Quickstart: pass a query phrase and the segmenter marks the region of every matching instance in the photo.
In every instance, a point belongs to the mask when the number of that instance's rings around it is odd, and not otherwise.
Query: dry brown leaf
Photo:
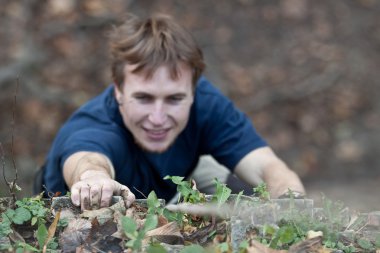
[[[278,250],[272,249],[266,246],[255,240],[253,240],[252,239],[251,244],[247,249],[247,253],[286,253],[289,251],[285,250]]]
[[[178,244],[184,244],[184,239],[182,235],[176,222],[171,222],[165,225],[149,231],[146,234],[145,241],[150,241],[151,237],[159,241],[164,243],[173,245]]]
[[[14,230],[9,234],[9,238],[14,242],[18,242],[17,241],[21,242],[25,242],[24,238],[16,231]]]
[[[303,241],[291,246],[289,249],[289,253],[301,253],[305,252],[314,253],[328,253],[320,250],[324,250],[324,248],[322,245],[322,238],[321,236],[317,236]]]
[[[43,251],[41,252],[46,253],[47,247],[47,245],[49,242],[53,237],[56,231],[57,225],[60,218],[61,211],[59,211],[57,212],[52,224],[49,227],[47,237],[44,243],[43,250]]]
[[[91,222],[85,219],[72,219],[74,220],[70,220],[68,225],[61,234],[60,236],[59,243],[61,247],[64,252],[73,252],[77,249],[76,248],[83,244],[83,243],[89,235],[91,227]]]

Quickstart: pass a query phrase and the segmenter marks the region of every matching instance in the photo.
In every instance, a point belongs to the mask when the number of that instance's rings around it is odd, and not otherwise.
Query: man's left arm
[[[262,147],[252,151],[242,158],[235,168],[234,172],[240,179],[253,186],[258,184],[261,182],[265,182],[268,188],[268,190],[272,198],[276,198],[284,194],[288,193],[289,189],[298,193],[305,194],[305,189],[300,179],[296,173],[288,168],[286,164],[279,158],[275,154],[270,147]]]

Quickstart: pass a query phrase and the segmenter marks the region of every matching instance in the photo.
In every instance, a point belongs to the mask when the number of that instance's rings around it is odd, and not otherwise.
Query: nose
[[[158,126],[163,125],[167,119],[167,114],[165,111],[165,109],[162,103],[155,103],[154,107],[148,117],[148,119],[153,125]]]

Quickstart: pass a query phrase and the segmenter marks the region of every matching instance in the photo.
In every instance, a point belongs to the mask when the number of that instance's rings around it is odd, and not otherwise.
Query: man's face
[[[187,124],[189,116],[190,108],[193,102],[192,79],[192,74],[190,68],[181,64],[179,68],[179,74],[176,80],[171,79],[169,70],[167,66],[160,66],[148,80],[143,73],[133,74],[134,65],[126,65],[125,70],[125,79],[121,89],[115,89],[115,94],[119,104],[119,109],[125,125],[130,131],[134,137],[136,142],[144,149],[150,152],[161,153],[168,149]]]

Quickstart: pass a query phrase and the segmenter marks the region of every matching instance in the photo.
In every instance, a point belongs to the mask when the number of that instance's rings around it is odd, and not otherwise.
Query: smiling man
[[[249,119],[241,112],[206,79],[201,76],[205,66],[201,50],[188,32],[167,16],[158,15],[145,19],[129,16],[121,26],[115,27],[110,36],[112,61],[112,74],[114,83],[101,94],[84,105],[75,112],[60,130],[47,157],[43,172],[42,184],[51,192],[71,190],[71,197],[74,204],[81,205],[82,209],[91,209],[108,206],[112,196],[122,194],[130,205],[136,197],[142,198],[154,190],[160,198],[171,200],[176,192],[176,186],[169,181],[162,179],[167,175],[193,177],[200,187],[215,177],[224,182],[229,172],[233,173],[244,182],[254,186],[263,181],[267,184],[272,197],[277,197],[291,190],[304,194],[304,188],[298,176],[285,165],[273,152],[255,130]],[[216,160],[204,159],[202,155],[210,155]]]

